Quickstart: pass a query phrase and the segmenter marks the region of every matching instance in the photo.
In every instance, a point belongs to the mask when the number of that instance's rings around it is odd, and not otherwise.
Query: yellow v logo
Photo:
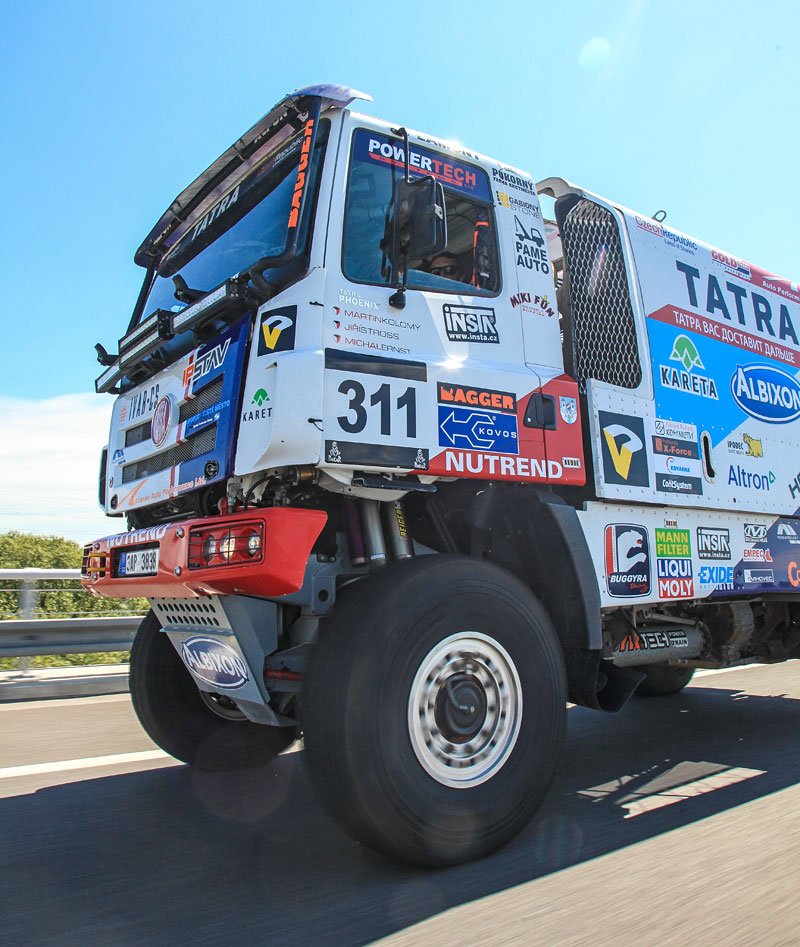
[[[628,479],[632,460],[635,453],[642,449],[643,444],[640,438],[626,427],[618,424],[612,424],[602,430],[614,468],[619,476],[624,480]]]
[[[263,322],[261,328],[264,341],[268,350],[274,350],[278,344],[281,333],[292,325],[292,320],[285,316],[277,315],[271,317]]]

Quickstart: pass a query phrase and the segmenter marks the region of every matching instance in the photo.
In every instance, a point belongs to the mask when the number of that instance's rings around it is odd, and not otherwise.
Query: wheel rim
[[[411,685],[408,707],[408,724],[411,741],[416,757],[428,774],[441,784],[455,788],[470,788],[484,782],[496,774],[508,760],[518,737],[522,714],[522,696],[519,675],[509,653],[492,638],[478,632],[459,632],[441,641],[425,656]]]
[[[238,707],[233,700],[224,695],[204,691],[198,689],[198,692],[204,704],[216,715],[228,720],[237,721],[244,721],[248,718]]]

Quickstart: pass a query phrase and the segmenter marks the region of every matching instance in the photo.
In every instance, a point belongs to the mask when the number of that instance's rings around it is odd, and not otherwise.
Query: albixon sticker
[[[181,642],[181,657],[188,669],[199,679],[215,687],[228,690],[238,689],[249,682],[248,668],[242,658],[235,650],[214,638],[203,636],[194,636]]]
[[[788,423],[800,417],[800,384],[797,379],[781,369],[768,365],[755,365],[737,366],[731,380],[731,389],[734,400],[749,415],[764,422],[776,424]]]

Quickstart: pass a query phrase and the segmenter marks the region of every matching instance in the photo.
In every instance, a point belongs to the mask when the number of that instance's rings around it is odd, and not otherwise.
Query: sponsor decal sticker
[[[207,683],[226,690],[235,690],[245,685],[250,680],[247,666],[243,659],[234,649],[214,638],[197,635],[182,641],[180,654],[185,665],[196,677]]]
[[[689,529],[656,529],[656,546],[658,589],[659,598],[670,600],[688,598],[694,596],[690,533]]]
[[[516,211],[541,219],[542,217],[541,211],[538,205],[528,200],[522,200],[503,191],[496,191],[496,195],[499,205],[508,209]]]
[[[515,214],[515,255],[517,267],[544,273],[549,273],[550,269],[547,259],[546,242],[540,231],[534,227],[528,228]]]
[[[679,440],[672,438],[668,438],[655,435],[652,439],[654,453],[669,456],[670,458],[699,459],[699,450],[696,442]]]
[[[297,306],[288,306],[268,311],[261,316],[258,341],[258,356],[293,350],[295,343]]]
[[[798,473],[793,480],[789,483],[788,488],[792,499],[795,500],[800,496],[800,473]]]
[[[541,296],[533,294],[529,292],[520,292],[510,296],[510,301],[512,308],[521,307],[522,311],[529,312],[538,315],[550,317],[555,317],[555,311],[552,307],[548,296]]]
[[[534,194],[534,186],[532,181],[527,180],[512,170],[504,168],[492,168],[492,176],[494,182],[510,189],[514,189],[532,195]]]
[[[215,370],[221,367],[225,360],[231,341],[228,337],[223,343],[219,343],[210,350],[200,355],[191,356],[189,363],[183,373],[182,380],[183,386],[187,388],[190,384],[194,387],[199,380]]]
[[[697,527],[697,552],[700,559],[711,560],[731,560],[730,534],[729,529],[718,527]]]
[[[131,422],[148,414],[155,409],[159,396],[159,385],[157,384],[143,389],[126,402],[122,407],[120,420]]]
[[[742,559],[746,562],[774,562],[769,548],[744,548]]]
[[[531,457],[500,455],[489,453],[475,453],[463,450],[449,450],[445,450],[445,473],[450,474],[463,474],[481,477],[522,480],[560,480],[563,475],[562,464],[553,459],[548,460]]]
[[[778,538],[792,544],[800,544],[800,538],[797,531],[790,523],[784,522],[779,522],[776,533]]]
[[[767,541],[767,525],[755,523],[744,523],[744,537],[746,542],[750,543]]]
[[[787,568],[787,576],[790,583],[794,588],[800,587],[800,568],[797,562],[793,560],[789,564]]]
[[[496,324],[496,316],[494,310],[488,307],[470,306],[462,306],[451,304],[443,304],[444,323],[447,336],[450,341],[482,343],[499,343],[499,336]]]
[[[518,454],[518,435],[516,415],[505,414],[486,411],[452,407],[448,405],[438,405],[439,445],[446,447],[458,447],[475,450],[514,454]]]
[[[740,465],[729,465],[728,485],[765,492],[769,492],[776,478],[773,471],[764,474],[760,473],[753,473],[746,470]]]
[[[151,438],[154,446],[159,447],[165,440],[169,429],[169,425],[171,414],[171,400],[169,396],[164,396],[157,403],[153,416],[151,424]]]
[[[440,403],[483,408],[508,413],[516,413],[517,401],[515,395],[511,393],[497,390],[471,387],[456,384],[437,382],[437,398]]]
[[[697,442],[697,430],[694,424],[657,418],[654,421],[654,431],[656,435],[673,439]]]
[[[742,433],[741,437],[729,437],[726,441],[727,450],[731,453],[756,459],[763,459],[763,447],[761,439],[753,437],[746,433]]]
[[[774,573],[772,569],[744,569],[744,582],[747,584],[774,584]]]
[[[644,427],[642,419],[617,414],[600,410],[599,421],[602,434],[601,442],[604,478],[607,483],[645,487],[649,486],[649,475],[646,454],[644,447]]]
[[[733,397],[738,406],[748,414],[756,419],[767,423],[780,424],[787,423],[800,417],[800,384],[797,379],[781,369],[768,365],[755,365],[737,366],[731,380],[731,389]]]
[[[637,651],[660,650],[688,647],[688,638],[684,632],[676,630],[658,631],[648,631],[632,632],[624,638],[615,649],[619,653]]]
[[[734,586],[734,566],[704,566],[699,567],[698,578],[698,584],[706,588],[710,587],[725,591],[733,590]]]
[[[713,378],[695,371],[696,369],[705,367],[695,344],[688,336],[681,334],[675,338],[669,360],[678,363],[681,367],[659,364],[659,377],[662,387],[713,400],[719,400],[716,382]]]
[[[577,419],[577,398],[566,396],[559,396],[559,412],[562,419],[566,424],[573,424]]]
[[[629,524],[610,524],[605,527],[604,547],[605,557],[605,568],[608,592],[611,597],[635,597],[648,595],[650,591],[650,556],[648,532],[645,527]]]

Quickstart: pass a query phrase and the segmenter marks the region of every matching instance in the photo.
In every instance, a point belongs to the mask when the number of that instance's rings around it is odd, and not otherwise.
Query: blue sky
[[[98,368],[92,346],[99,340],[112,350],[127,322],[142,276],[132,253],[174,196],[287,91],[313,82],[340,81],[374,96],[366,111],[464,144],[530,171],[536,179],[558,174],[647,214],[666,208],[669,224],[794,280],[800,277],[796,235],[800,6],[791,2],[567,2],[549,5],[531,2],[408,2],[401,7],[370,3],[179,2],[142,0],[134,4],[5,0],[0,11],[0,112],[2,120],[0,248],[3,275],[0,311],[6,353],[0,378],[0,423],[9,431],[24,428],[25,418],[59,418],[58,437],[71,417],[96,449],[90,460],[62,457],[64,484],[91,480],[77,510],[94,501],[96,458],[111,397],[90,399]],[[18,508],[0,500],[0,529],[23,528]],[[20,472],[19,444],[4,438],[0,459]],[[56,491],[54,528],[77,535],[84,521],[66,524]],[[43,433],[24,449],[33,470],[48,439]],[[41,499],[27,479],[16,494],[29,497],[41,518]]]

